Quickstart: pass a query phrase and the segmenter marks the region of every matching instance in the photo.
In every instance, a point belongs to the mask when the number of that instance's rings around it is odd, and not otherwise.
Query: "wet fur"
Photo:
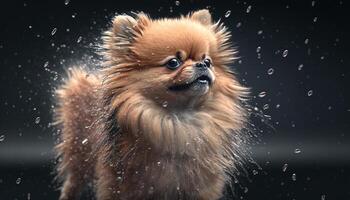
[[[115,17],[112,27],[104,36],[104,55],[106,61],[102,70],[97,72],[87,72],[78,68],[71,69],[67,79],[57,91],[58,105],[56,110],[57,120],[61,128],[60,142],[56,147],[59,159],[58,175],[63,181],[60,200],[78,199],[84,186],[88,183],[93,183],[97,199],[101,200],[114,199],[196,199],[211,200],[220,198],[225,184],[239,163],[239,147],[242,136],[240,132],[245,124],[246,114],[241,105],[248,90],[241,86],[227,66],[233,61],[235,52],[229,44],[229,33],[221,23],[214,24],[208,11],[202,10],[180,18],[153,20],[141,12],[134,17],[123,15]],[[210,55],[213,61],[215,81],[207,94],[189,98],[187,93],[174,94],[166,90],[166,86],[186,80],[194,73],[192,66],[200,57],[203,52]],[[173,54],[181,48],[185,57],[188,58],[178,72],[172,72],[158,63],[166,57]],[[173,27],[177,28],[172,33]]]

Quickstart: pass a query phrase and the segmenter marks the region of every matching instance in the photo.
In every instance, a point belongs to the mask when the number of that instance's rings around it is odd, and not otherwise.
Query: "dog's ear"
[[[212,18],[210,12],[206,9],[201,9],[203,10],[199,10],[189,14],[189,18],[200,23],[204,25],[211,25],[212,23]]]
[[[115,16],[112,21],[112,26],[109,30],[105,32],[103,39],[104,43],[103,47],[106,49],[105,54],[107,56],[111,59],[115,59],[115,57],[120,57],[124,56],[129,55],[131,46],[134,41],[140,36],[141,36],[146,26],[148,26],[151,20],[146,14],[142,13],[137,13],[132,16],[124,14]]]
[[[112,21],[112,31],[115,37],[119,37],[117,38],[121,40],[121,42],[129,42],[131,43],[138,35],[142,34],[143,29],[149,24],[150,20],[147,15],[143,13],[139,13],[134,15],[135,17],[130,16],[125,14],[116,16]]]
[[[116,37],[122,37],[126,39],[130,39],[128,38],[133,35],[134,28],[137,26],[137,22],[136,19],[128,15],[119,15],[115,17],[114,18],[112,21],[112,30],[111,30]]]

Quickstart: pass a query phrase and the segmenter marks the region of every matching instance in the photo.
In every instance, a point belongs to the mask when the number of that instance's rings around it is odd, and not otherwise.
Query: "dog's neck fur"
[[[207,101],[197,110],[193,110],[181,112],[172,112],[150,100],[146,99],[140,95],[124,92],[118,95],[119,102],[113,101],[119,105],[117,106],[116,119],[123,132],[131,134],[136,138],[141,138],[150,143],[152,147],[161,154],[170,154],[174,156],[183,155],[189,156],[195,159],[202,159],[206,157],[218,157],[220,162],[228,162],[229,159],[223,159],[229,157],[233,153],[231,149],[237,134],[243,125],[242,116],[238,116],[237,113],[242,113],[241,109],[235,101],[229,97],[223,94],[215,94],[212,101]],[[220,95],[220,99],[215,96]]]

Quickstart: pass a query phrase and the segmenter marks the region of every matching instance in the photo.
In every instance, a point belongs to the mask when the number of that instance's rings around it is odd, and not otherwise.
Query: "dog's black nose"
[[[194,65],[199,68],[204,69],[208,67],[204,62],[199,62]]]

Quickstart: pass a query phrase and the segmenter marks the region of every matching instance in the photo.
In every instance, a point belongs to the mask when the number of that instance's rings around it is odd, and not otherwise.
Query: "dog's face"
[[[135,18],[126,15],[118,16],[114,19],[112,31],[109,32],[105,40],[109,54],[107,52],[108,60],[112,60],[110,64],[116,65],[112,74],[118,73],[119,79],[113,78],[117,83],[113,85],[118,88],[123,87],[130,91],[131,90],[164,107],[173,108],[183,108],[199,106],[207,100],[212,98],[213,94],[222,87],[226,87],[227,80],[232,78],[225,64],[233,59],[233,50],[229,49],[227,42],[228,36],[223,27],[217,24],[213,24],[210,14],[207,10],[200,10],[185,17],[174,19],[169,19],[151,20],[145,14],[140,14]]]
[[[132,49],[138,56],[140,63],[146,67],[141,76],[139,77],[145,85],[149,86],[145,94],[154,98],[158,98],[162,101],[166,101],[172,104],[190,103],[197,100],[203,96],[209,93],[212,87],[215,83],[215,66],[213,58],[211,56],[216,45],[214,33],[207,27],[189,18],[174,20],[162,20],[154,22],[145,29],[142,36],[135,44]]]

